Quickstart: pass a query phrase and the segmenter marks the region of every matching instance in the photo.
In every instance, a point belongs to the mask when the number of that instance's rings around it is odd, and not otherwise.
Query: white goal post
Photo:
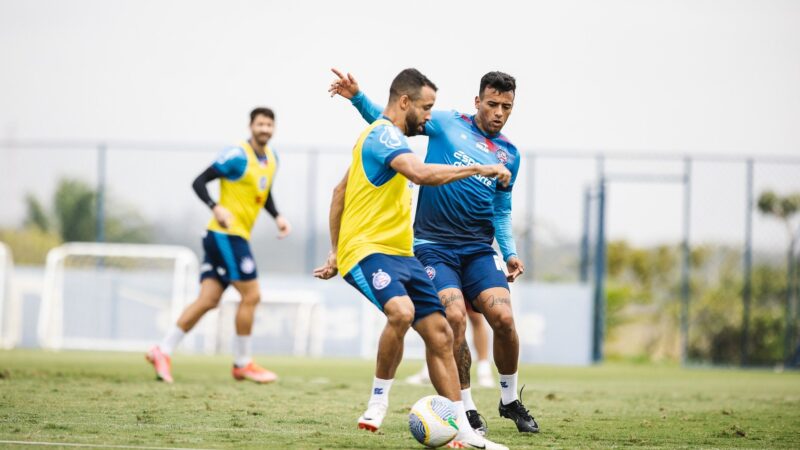
[[[297,356],[322,356],[325,333],[323,318],[325,311],[321,294],[317,291],[306,289],[272,289],[261,289],[261,299],[255,317],[255,324],[252,329],[255,351],[264,342],[278,339],[286,341],[281,353]],[[218,308],[203,319],[200,332],[203,336],[203,350],[205,354],[226,353],[232,346],[235,333],[235,315],[240,299],[239,293],[234,288],[228,288],[224,293]]]
[[[65,335],[65,307],[78,308],[72,305],[93,297],[101,297],[95,304],[103,306],[104,296],[101,287],[111,285],[114,295],[140,302],[138,306],[164,309],[163,304],[168,301],[169,314],[168,321],[174,321],[187,303],[193,299],[196,292],[199,273],[197,256],[186,247],[158,245],[90,243],[68,243],[49,251],[47,258],[37,331],[40,347],[53,350],[64,349],[138,351],[153,343],[152,338],[131,338],[127,336],[111,336],[97,335],[95,328],[107,327],[108,318],[101,318],[99,313],[94,317],[93,305],[85,305],[79,331],[76,336]],[[126,316],[127,310],[113,310],[121,318],[115,319],[116,325],[132,329],[145,322],[140,318]],[[147,292],[147,277],[154,278],[153,273],[161,276],[156,279],[164,281],[162,292]],[[71,286],[70,305],[65,305],[65,291],[68,278],[80,280]],[[131,273],[139,274],[138,286],[130,286]]]
[[[47,257],[37,331],[40,347],[49,349],[141,351],[158,342],[177,319],[185,307],[197,297],[199,276],[198,259],[190,249],[176,246],[92,243],[68,243],[50,251]],[[320,294],[311,289],[264,289],[253,332],[255,352],[320,356],[323,348],[324,330],[322,319],[324,312]],[[187,351],[214,354],[229,352],[233,344],[235,315],[240,298],[236,290],[231,286],[225,292],[218,308],[208,313],[188,336],[180,348]]]
[[[21,334],[21,309],[20,298],[13,285],[14,269],[13,260],[11,251],[6,244],[0,241],[0,348],[5,349],[10,349],[16,346],[19,342]]]

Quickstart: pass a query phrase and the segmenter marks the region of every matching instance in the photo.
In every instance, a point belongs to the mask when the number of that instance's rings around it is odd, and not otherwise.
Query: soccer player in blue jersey
[[[473,428],[484,434],[487,430],[472,399],[470,387],[471,355],[465,337],[468,305],[476,311],[483,313],[494,332],[494,359],[499,373],[500,391],[499,414],[514,421],[520,432],[535,433],[539,431],[538,424],[521,402],[517,392],[519,341],[512,312],[508,282],[512,282],[525,271],[524,265],[517,255],[511,227],[511,192],[520,166],[520,155],[516,148],[501,132],[513,109],[516,85],[514,77],[501,72],[490,72],[482,77],[478,94],[475,98],[476,115],[468,115],[453,111],[434,111],[424,130],[429,139],[425,162],[457,166],[502,163],[511,171],[512,179],[506,187],[489,178],[474,176],[446,185],[420,187],[414,230],[414,251],[434,283],[454,334],[454,353],[458,365],[464,405]],[[329,93],[349,99],[367,122],[372,122],[379,116],[382,109],[361,92],[354,77],[332,69],[338,78],[331,85]],[[495,238],[498,243],[509,274],[504,274],[501,261],[491,246]]]
[[[411,182],[421,185],[440,185],[478,174],[508,184],[511,172],[501,164],[462,166],[423,163],[410,149],[406,137],[423,131],[435,101],[436,86],[416,69],[405,69],[392,82],[388,104],[379,117],[362,132],[352,151],[352,161],[346,175],[334,190],[329,217],[332,249],[326,264],[313,272],[316,277],[329,280],[340,270],[346,280],[386,315],[387,320],[379,341],[374,382],[368,408],[358,421],[359,428],[377,432],[388,410],[388,397],[396,369],[402,359],[404,336],[412,326],[425,341],[432,382],[439,394],[453,401],[458,431],[455,439],[447,445],[453,448],[476,448],[488,450],[509,450],[505,446],[492,442],[476,433],[471,427],[460,397],[457,365],[452,353],[452,331],[444,315],[445,310],[437,296],[436,290],[421,263],[414,257],[411,211]],[[412,428],[412,433],[419,438],[425,427],[422,422]]]

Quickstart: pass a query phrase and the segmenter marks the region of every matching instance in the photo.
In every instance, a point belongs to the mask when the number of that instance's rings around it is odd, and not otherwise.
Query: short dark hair
[[[495,71],[487,73],[481,78],[479,96],[482,96],[485,91],[486,87],[490,87],[496,90],[500,93],[509,92],[515,93],[516,85],[516,81],[514,77],[503,72]]]
[[[250,124],[252,124],[258,116],[264,116],[269,118],[275,121],[275,116],[273,110],[269,108],[263,107],[257,107],[251,111],[250,116]]]
[[[391,85],[390,90],[389,103],[398,99],[403,95],[407,95],[412,100],[417,100],[420,96],[421,89],[426,86],[436,91],[438,90],[435,84],[424,75],[416,69],[412,68],[408,68],[400,72],[394,79]]]

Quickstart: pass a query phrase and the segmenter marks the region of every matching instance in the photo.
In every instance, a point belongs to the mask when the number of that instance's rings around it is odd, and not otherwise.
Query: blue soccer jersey
[[[429,138],[425,162],[458,166],[480,164],[504,163],[511,173],[511,182],[506,188],[498,184],[496,180],[477,175],[441,186],[421,186],[414,225],[415,244],[430,243],[458,244],[479,242],[489,244],[496,238],[505,260],[517,254],[511,230],[511,191],[516,179],[520,163],[520,155],[515,146],[500,133],[493,135],[486,134],[476,125],[475,117],[452,111],[433,111],[431,120],[426,124],[425,133]],[[362,91],[350,100],[365,120],[371,123],[381,115],[382,108],[370,101]]]

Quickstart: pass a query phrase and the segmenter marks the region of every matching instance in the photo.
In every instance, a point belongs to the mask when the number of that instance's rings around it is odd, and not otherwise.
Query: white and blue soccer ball
[[[430,448],[435,448],[446,444],[452,440],[458,432],[458,427],[456,422],[455,407],[453,402],[444,397],[437,395],[431,395],[422,398],[413,405],[409,415],[409,426],[411,433],[418,442]]]

